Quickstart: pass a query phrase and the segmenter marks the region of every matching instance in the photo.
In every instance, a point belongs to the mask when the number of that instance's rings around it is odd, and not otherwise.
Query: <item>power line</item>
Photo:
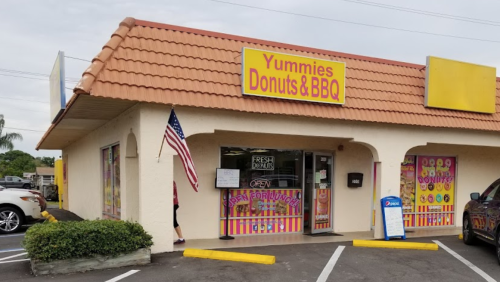
[[[45,74],[37,73],[22,71],[15,70],[9,69],[1,69],[0,67],[0,71],[2,72],[15,73],[20,74],[24,74],[36,76],[42,76],[47,77],[50,75]]]
[[[44,81],[48,81],[48,78],[45,79],[34,77],[20,76],[16,75],[4,74],[0,73],[0,76],[14,77],[19,78],[29,79],[36,80]],[[69,79],[65,79],[66,82],[71,82],[75,83],[79,81]]]
[[[371,6],[381,8],[395,10],[424,15],[441,18],[474,23],[479,24],[494,26],[500,26],[500,22],[481,19],[466,17],[428,11],[409,8],[399,6],[391,5],[375,2],[360,0],[340,0],[343,1],[358,4]]]
[[[0,73],[0,76],[14,77],[21,78],[36,80],[47,81],[47,79],[37,78],[32,77],[20,76],[15,75],[3,74]]]
[[[303,14],[278,10],[259,7],[242,4],[223,1],[217,0],[209,0],[209,1],[238,6],[255,9],[273,12],[291,15],[304,17],[318,19],[328,21],[338,22],[362,26],[392,30],[407,32],[429,35],[451,38],[468,40],[485,42],[496,43],[500,43],[500,41],[494,40],[475,38],[467,37],[436,33],[412,30],[396,28],[384,26],[376,25],[354,22],[323,17]]]
[[[8,69],[1,69],[0,67],[0,72],[4,72],[18,74],[34,76],[50,77],[50,75],[49,74],[35,73],[31,72],[23,71]],[[80,80],[79,78],[69,77],[64,78],[67,80],[74,80],[78,81]]]
[[[89,60],[83,59],[74,57],[66,56],[64,57],[69,58],[71,59],[83,61],[88,62],[92,62]]]
[[[0,96],[0,99],[18,100],[22,101],[35,102],[40,103],[44,103],[48,104],[51,102],[47,102],[34,100],[23,99],[15,98]]]
[[[6,129],[19,130],[27,131],[36,132],[46,132],[44,131],[38,130],[28,129],[18,128],[6,127],[2,127]]]

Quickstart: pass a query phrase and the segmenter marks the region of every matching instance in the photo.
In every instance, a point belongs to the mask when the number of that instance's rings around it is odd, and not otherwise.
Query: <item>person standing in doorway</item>
[[[185,239],[183,237],[181,229],[177,221],[177,217],[176,212],[179,207],[178,195],[177,194],[177,189],[175,181],[173,182],[174,194],[174,200],[173,198],[174,204],[174,227],[178,237],[178,240],[174,242],[174,245],[181,244],[185,243]]]

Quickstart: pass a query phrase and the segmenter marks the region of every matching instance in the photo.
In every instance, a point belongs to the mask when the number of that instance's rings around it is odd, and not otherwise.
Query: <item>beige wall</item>
[[[127,182],[124,177],[126,173],[125,152],[128,135],[131,131],[138,135],[139,129],[139,109],[135,107],[112,121],[92,132],[85,137],[63,149],[63,156],[67,156],[68,160],[68,185],[67,202],[69,210],[86,219],[91,219],[102,218],[103,196],[102,179],[101,148],[116,143],[120,144],[121,191],[122,213],[122,219],[130,219],[125,203],[127,200]]]
[[[371,207],[373,190],[371,180],[372,156],[370,150],[362,145],[354,144],[344,145],[344,151],[335,151],[338,145],[346,141],[340,139],[282,136],[284,135],[255,134],[228,132],[218,132],[214,134],[200,134],[188,138],[188,142],[200,181],[200,188],[198,193],[194,192],[187,181],[184,170],[179,158],[175,156],[174,167],[174,177],[178,186],[180,205],[178,212],[178,220],[183,232],[184,237],[188,239],[217,238],[219,234],[219,218],[220,192],[214,188],[215,170],[219,165],[219,152],[221,146],[234,146],[285,149],[292,149],[328,152],[334,154],[334,200],[333,204],[334,220],[334,230],[339,232],[362,231],[370,231],[371,223]],[[360,172],[364,174],[363,187],[354,189],[347,187],[347,172]],[[356,202],[356,208],[351,202]]]

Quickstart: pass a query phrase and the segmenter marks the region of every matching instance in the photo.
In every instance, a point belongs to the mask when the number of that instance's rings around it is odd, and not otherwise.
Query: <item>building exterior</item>
[[[38,145],[38,149],[63,149],[64,207],[85,218],[110,218],[139,221],[154,238],[153,252],[173,251],[172,180],[177,182],[180,204],[178,218],[187,239],[217,238],[225,232],[224,192],[215,188],[216,168],[239,169],[240,189],[231,190],[229,234],[236,235],[280,234],[285,233],[373,231],[375,239],[384,237],[378,200],[389,195],[401,196],[405,205],[405,226],[412,228],[437,228],[445,226],[461,226],[462,210],[471,192],[481,192],[500,176],[497,168],[500,158],[500,117],[498,111],[500,82],[493,77],[496,101],[490,114],[426,107],[426,66],[366,57],[144,21],[128,18],[123,21],[84,74],[64,112],[46,133]],[[273,97],[261,97],[258,90],[242,94],[245,81],[243,61],[251,55],[241,53],[243,48],[268,52],[306,57],[318,61],[318,75],[321,65],[340,61],[346,76],[335,84],[316,85],[317,89],[329,91],[325,99],[335,99],[335,103],[293,100]],[[199,193],[191,189],[180,160],[173,149],[165,145],[159,158],[159,152],[170,111],[173,106],[183,128],[199,177]]]
[[[55,178],[55,172],[54,167],[36,167],[35,173],[32,177],[32,182],[35,188],[43,193],[44,197],[51,200],[57,199],[57,192],[55,188],[54,182]]]

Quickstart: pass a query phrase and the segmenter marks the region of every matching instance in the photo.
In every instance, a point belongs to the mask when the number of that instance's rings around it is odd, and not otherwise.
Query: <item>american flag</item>
[[[178,154],[181,160],[185,170],[188,179],[194,190],[198,193],[198,179],[192,158],[184,136],[183,131],[175,113],[172,108],[164,136],[168,143]]]

